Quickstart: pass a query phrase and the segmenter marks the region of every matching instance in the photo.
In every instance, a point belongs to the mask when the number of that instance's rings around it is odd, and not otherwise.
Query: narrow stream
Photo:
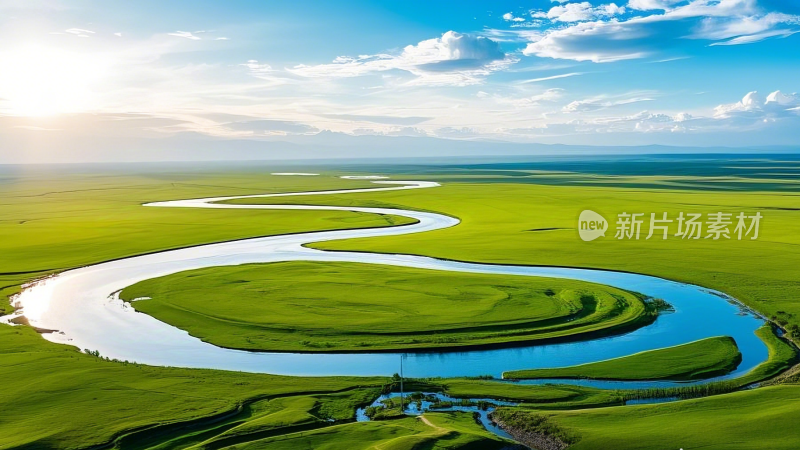
[[[404,409],[405,414],[417,416],[429,411],[445,412],[450,411],[469,412],[477,415],[477,421],[487,430],[498,436],[511,440],[515,440],[507,432],[492,422],[488,416],[499,406],[515,406],[519,403],[508,402],[485,398],[454,398],[441,393],[429,392],[422,392],[418,393],[404,393],[407,402],[413,394],[422,394],[425,398],[421,400],[411,400]],[[394,392],[389,394],[382,395],[369,406],[374,407],[383,407],[386,400],[400,398],[400,393]],[[362,422],[371,420],[366,413],[366,408],[359,408],[356,413],[357,421]],[[464,401],[472,405],[463,405]],[[454,405],[446,405],[450,402]],[[478,403],[485,407],[478,406]]]

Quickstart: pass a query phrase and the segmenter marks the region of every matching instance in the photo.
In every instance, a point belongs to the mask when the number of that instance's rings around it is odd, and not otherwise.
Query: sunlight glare
[[[30,116],[41,116],[85,111],[97,107],[93,88],[101,79],[106,67],[101,58],[67,52],[57,49],[32,45],[0,53],[0,110],[8,114]]]

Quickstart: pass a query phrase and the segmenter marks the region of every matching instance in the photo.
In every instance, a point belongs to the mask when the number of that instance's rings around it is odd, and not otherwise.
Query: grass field
[[[472,274],[356,263],[285,262],[194,270],[145,281],[125,289],[120,296],[124,299],[151,298],[132,302],[136,309],[185,330],[204,340],[223,347],[260,350],[327,351],[449,347],[539,340],[568,336],[579,338],[583,334],[612,333],[617,329],[649,323],[654,312],[635,295],[615,288],[576,281],[516,276]]]
[[[789,184],[770,179],[771,185],[781,184],[780,193],[753,191],[736,179],[718,183],[739,186],[737,193],[697,189],[683,176],[681,191],[624,187],[549,186],[506,183],[506,176],[495,176],[492,184],[454,183],[432,190],[326,197],[322,203],[398,206],[438,211],[462,218],[462,224],[451,229],[410,236],[326,243],[324,247],[422,254],[473,261],[595,267],[646,273],[718,289],[733,295],[789,328],[798,323],[796,268],[800,259],[800,199]],[[431,425],[410,418],[384,422],[348,423],[356,406],[369,402],[389,381],[381,378],[298,378],[229,372],[152,367],[106,361],[44,340],[28,327],[0,326],[0,432],[0,448],[82,448],[114,442],[116,448],[325,448],[501,448],[503,444],[480,429],[467,414],[428,414]],[[350,213],[310,211],[224,211],[142,208],[141,202],[198,197],[303,190],[365,187],[369,183],[332,177],[271,177],[262,169],[219,171],[143,170],[139,174],[93,170],[51,173],[38,171],[1,175],[0,253],[0,298],[18,290],[21,283],[64,269],[132,255],[211,242],[290,232],[399,224],[406,219]],[[596,407],[621,403],[621,393],[560,386],[533,386],[464,379],[426,381],[455,396],[517,399],[525,404],[518,411],[541,415],[576,438],[575,449],[635,448],[794,449],[799,443],[793,420],[800,412],[800,388],[791,377],[788,384],[674,403],[629,407]],[[609,217],[623,210],[649,212],[761,211],[765,217],[758,241],[618,241],[608,238],[584,244],[574,230],[578,211],[591,208]],[[776,375],[793,363],[795,351],[765,328],[758,331],[770,348],[770,361],[747,376],[745,381]],[[314,203],[319,199],[297,197],[284,201]],[[637,184],[653,186],[652,180],[640,175]],[[698,176],[696,185],[716,183]],[[570,175],[570,183],[584,176]]]
[[[513,178],[508,176],[508,183],[452,183],[432,191],[401,191],[326,198],[302,198],[298,203],[357,205],[433,210],[459,217],[462,223],[452,228],[405,236],[337,241],[313,244],[314,248],[417,254],[459,260],[511,264],[547,265],[598,268],[642,273],[694,284],[723,291],[789,327],[800,326],[800,302],[796,301],[800,286],[795,270],[800,263],[800,194],[789,192],[774,193],[747,190],[747,183],[741,183],[737,192],[598,187],[548,186],[528,184],[512,184]],[[645,240],[647,228],[639,240],[617,240],[612,235],[590,242],[582,242],[577,236],[577,220],[580,212],[588,208],[605,216],[613,229],[618,214],[623,212],[668,213],[673,220],[680,213],[744,212],[751,215],[759,211],[763,214],[758,240],[662,239]],[[262,199],[254,203],[284,203],[288,200]],[[671,234],[677,232],[677,223],[671,223]]]
[[[55,175],[41,172],[17,174],[2,180],[3,197],[0,212],[0,280],[5,310],[10,310],[5,296],[18,290],[20,284],[42,275],[90,263],[161,250],[218,241],[307,230],[335,229],[403,223],[404,219],[342,212],[315,212],[244,214],[235,218],[215,212],[140,207],[143,202],[210,195],[256,193],[367,186],[367,183],[330,177],[315,178],[272,177],[261,172],[241,171],[227,174],[186,172],[176,173],[115,174],[88,172]],[[68,347],[48,343],[29,328],[4,326],[0,326],[0,374],[3,378],[0,401],[3,410],[15,413],[0,415],[0,448],[29,444],[44,448],[72,448],[101,444],[139,429],[203,419],[235,411],[240,405],[263,396],[294,395],[305,392],[332,392],[364,385],[379,386],[386,380],[370,379],[304,379],[235,373],[161,368],[105,362]]]
[[[296,211],[246,211],[231,215],[230,211],[154,208],[144,208],[140,205],[146,202],[220,195],[234,195],[365,187],[370,183],[357,180],[344,180],[331,176],[304,178],[272,176],[262,171],[241,170],[227,173],[164,172],[124,173],[81,171],[52,173],[44,169],[27,169],[31,171],[2,176],[0,187],[3,193],[0,205],[0,298],[10,294],[22,283],[37,277],[79,266],[145,253],[213,242],[294,232],[381,226],[409,223],[405,218],[344,212]],[[0,312],[11,310],[4,300],[0,305]]]
[[[525,385],[508,382],[454,378],[440,380],[432,380],[426,381],[427,385],[439,388],[448,395],[458,398],[486,398],[519,402],[527,404],[535,404],[537,408],[546,409],[558,409],[589,408],[603,406],[622,405],[623,397],[620,392],[579,386],[565,385]]]
[[[353,389],[359,386],[379,388],[388,380],[375,378],[298,378],[219,371],[164,368],[110,362],[81,353],[72,347],[49,344],[29,328],[0,326],[0,372],[3,376],[0,403],[5,413],[0,416],[0,447],[5,448],[26,444],[47,448],[74,448],[102,444],[144,427],[143,435],[155,434],[152,427],[210,418],[216,415],[235,413],[240,406],[255,400],[314,393],[329,393]],[[134,442],[143,436],[127,439]]]
[[[0,448],[81,448],[113,442],[120,449],[220,448],[251,443],[257,449],[269,442],[285,442],[288,448],[319,448],[321,438],[332,448],[368,448],[372,445],[399,439],[386,448],[412,449],[411,442],[423,442],[431,448],[501,448],[500,442],[477,426],[470,416],[441,416],[443,431],[415,425],[414,419],[396,429],[375,424],[353,424],[330,428],[334,419],[340,423],[352,420],[356,408],[373,400],[389,380],[378,378],[303,378],[204,370],[163,368],[111,362],[81,353],[72,348],[47,344],[29,328],[2,326],[0,330],[0,372],[4,377],[0,400],[6,414],[0,415]],[[306,445],[308,435],[314,436]],[[359,444],[364,447],[346,447]]]
[[[419,449],[442,450],[499,450],[509,446],[511,442],[503,440],[477,427],[471,415],[467,413],[426,413],[422,419],[411,417],[386,421],[346,424],[308,432],[291,434],[252,442],[236,448],[252,450],[258,449],[281,450],[365,450],[369,449],[390,450],[412,450]]]
[[[733,339],[729,337],[714,337],[674,347],[649,351],[605,361],[561,368],[522,370],[505,372],[503,377],[509,379],[560,378],[579,378],[629,380],[654,380],[658,379],[685,380],[703,379],[726,374],[735,369],[741,361],[741,355]]]
[[[570,449],[577,450],[590,450],[612,448],[620,450],[661,450],[665,449],[742,450],[760,449],[781,450],[797,449],[798,441],[796,419],[800,413],[800,385],[786,385],[733,393],[701,399],[654,405],[646,405],[563,412],[546,412],[552,421],[571,435],[580,438]]]
[[[768,350],[768,360],[756,367],[751,371],[742,377],[742,382],[758,382],[772,377],[788,369],[797,363],[798,355],[795,346],[777,336],[771,325],[764,325],[755,332],[767,346]]]

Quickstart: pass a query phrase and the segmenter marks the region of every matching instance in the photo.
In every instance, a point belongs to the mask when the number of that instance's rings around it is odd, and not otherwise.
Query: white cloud
[[[785,94],[779,91],[771,92],[764,101],[754,90],[747,94],[738,102],[720,105],[715,108],[712,116],[697,116],[683,111],[677,114],[643,111],[635,114],[623,116],[605,116],[562,122],[548,123],[545,127],[529,130],[529,134],[552,135],[622,133],[735,133],[769,129],[775,126],[782,130],[800,127],[800,94]],[[610,105],[622,105],[647,100],[642,98],[633,98],[614,102],[592,99],[569,103],[564,112],[585,112],[605,109]]]
[[[95,32],[90,30],[75,28],[71,28],[66,30],[65,29],[65,33],[71,34],[79,37],[83,37],[86,38],[91,37],[92,34],[95,34]]]
[[[763,36],[759,40],[773,36],[783,36],[793,33],[783,26],[800,25],[800,17],[779,13],[769,13],[762,16],[757,15],[736,17],[710,17],[705,19],[696,34],[699,38],[715,40],[737,37],[741,38]],[[749,42],[755,42],[752,38]]]
[[[644,97],[633,97],[616,100],[607,100],[601,97],[587,99],[574,101],[563,107],[562,112],[566,113],[587,112],[598,111],[596,110],[607,109],[612,107],[653,100],[652,98]]]
[[[664,63],[683,60],[691,58],[692,57],[686,56],[679,56],[675,57],[667,58],[659,60],[651,61],[651,63]]]
[[[553,21],[581,22],[564,28],[556,27],[540,36],[532,35],[531,41],[523,51],[524,55],[601,63],[646,57],[677,40],[687,38],[714,41],[711,45],[734,45],[751,43],[774,37],[784,37],[800,31],[800,16],[777,13],[764,13],[758,6],[755,0],[723,0],[719,1],[695,0],[680,2],[657,0],[640,1],[627,4],[629,8],[646,10],[659,9],[664,11],[634,17],[627,20],[615,18],[587,21],[590,16],[603,6],[591,9],[588,3],[572,3],[552,8],[558,13],[552,16]]]
[[[548,102],[552,102],[557,100],[561,98],[564,89],[558,88],[552,88],[547,90],[540,94],[535,95],[529,98],[528,100],[533,103]]]
[[[757,92],[753,91],[748,93],[738,102],[720,105],[715,108],[712,117],[699,117],[686,113],[682,113],[672,116],[660,114],[656,115],[636,116],[631,118],[645,118],[636,128],[637,131],[650,131],[693,132],[708,133],[718,131],[731,133],[750,131],[767,127],[787,125],[791,127],[800,126],[800,94],[785,94],[780,91],[775,91],[769,94],[765,101]]]
[[[574,22],[594,20],[598,18],[609,17],[625,13],[625,7],[620,7],[613,3],[594,7],[588,2],[580,3],[568,3],[553,7],[547,12],[546,17],[555,22]],[[540,15],[535,17],[542,17]]]
[[[528,44],[523,51],[524,55],[561,59],[569,59],[579,61],[591,61],[597,63],[602,63],[646,57],[651,52],[648,47],[637,42],[626,32],[625,25],[615,22],[583,22],[567,28],[557,29],[548,33],[537,41]]]
[[[525,80],[520,82],[522,84],[536,83],[538,82],[551,80],[564,78],[582,75],[584,74],[581,72],[571,72],[573,73],[568,73],[538,78]]]
[[[568,3],[564,5],[551,8],[547,14],[547,18],[559,22],[573,22],[590,20],[594,18],[592,5],[586,1],[582,3]]]
[[[800,96],[797,94],[785,94],[780,91],[774,91],[768,95],[764,105],[771,105],[784,106],[789,107],[800,106]]]
[[[623,6],[619,6],[614,3],[609,3],[611,4],[604,5],[600,7],[603,11],[605,15],[611,17],[617,15],[625,14],[627,9]]]
[[[272,135],[311,134],[319,132],[319,129],[307,124],[298,122],[269,119],[251,119],[220,124],[221,126],[235,133],[238,132],[248,135],[256,136],[263,135],[267,136]]]
[[[426,40],[414,45],[406,46],[399,55],[387,54],[363,55],[356,57],[338,57],[331,64],[313,65],[299,65],[287,70],[292,73],[304,77],[327,77],[334,78],[363,76],[368,74],[393,70],[408,71],[417,77],[408,84],[441,85],[466,85],[480,83],[484,77],[496,71],[503,69],[517,61],[513,58],[507,57],[496,42],[486,37],[457,33],[449,30],[439,38]]]
[[[668,10],[672,8],[672,6],[678,3],[681,3],[685,0],[630,0],[627,6],[631,9],[644,11],[655,10]]]
[[[515,17],[513,14],[509,12],[510,13],[506,13],[502,16],[504,20],[514,22],[524,22],[525,20],[524,18],[520,17]]]
[[[403,56],[410,59],[412,63],[419,65],[426,64],[436,64],[449,61],[475,61],[480,64],[501,59],[505,56],[496,42],[484,37],[457,33],[450,31],[443,34],[441,38],[423,41],[415,46],[411,45],[406,47],[403,52]]]
[[[201,38],[197,36],[196,36],[191,32],[181,31],[177,31],[173,33],[168,33],[168,35],[173,36],[185,38],[191,40],[200,40]]]
[[[356,128],[349,133],[358,136],[395,136],[418,137],[429,137],[432,135],[422,128],[412,127],[388,127],[383,129],[367,128]]]
[[[435,136],[453,139],[465,139],[478,138],[482,137],[484,133],[473,127],[443,127],[435,130]]]
[[[363,114],[341,113],[334,114],[324,113],[319,116],[331,119],[359,123],[373,123],[398,126],[408,126],[417,125],[431,119],[431,117],[411,116],[382,115],[378,114]]]
[[[245,67],[249,69],[250,74],[256,77],[260,78],[269,76],[276,71],[268,64],[260,63],[256,60],[248,60],[247,62],[240,65]]]
[[[563,97],[564,89],[558,88],[552,88],[530,96],[518,97],[495,97],[495,101],[500,104],[507,104],[518,108],[523,107],[539,106],[543,104],[556,102]]]
[[[796,94],[785,94],[780,91],[775,91],[769,94],[764,101],[756,91],[751,91],[736,103],[719,105],[714,110],[714,118],[728,119],[735,118],[741,120],[770,121],[779,119],[783,117],[789,117],[796,116],[795,109],[800,106],[800,95]]]
[[[560,122],[555,121],[526,128],[497,130],[502,134],[521,136],[553,136],[558,137],[584,135],[592,135],[598,138],[609,133],[660,133],[664,136],[677,134],[686,134],[729,137],[724,145],[733,145],[742,138],[729,136],[738,134],[750,136],[763,136],[759,134],[748,134],[755,132],[776,132],[782,135],[796,135],[796,131],[800,125],[800,94],[785,94],[779,91],[774,91],[764,100],[755,92],[750,92],[739,101],[734,103],[721,105],[715,108],[712,116],[694,115],[686,112],[672,113],[642,111],[631,115],[587,117]],[[606,102],[593,99],[584,101],[574,102],[566,107],[571,111],[595,111],[606,108],[610,104],[631,104],[638,99],[617,102]]]
[[[800,32],[800,31],[780,30],[773,31],[767,32],[752,34],[754,35],[740,36],[727,41],[712,43],[711,46],[724,46],[748,44],[758,42],[773,37],[787,37]]]
[[[756,91],[752,91],[747,94],[737,103],[720,105],[715,108],[715,116],[720,117],[727,117],[730,113],[737,112],[743,112],[759,110],[762,102]]]

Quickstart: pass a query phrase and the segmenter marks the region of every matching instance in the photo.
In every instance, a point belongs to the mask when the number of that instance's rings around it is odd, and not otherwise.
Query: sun
[[[97,98],[95,87],[103,76],[105,64],[99,58],[36,45],[30,45],[0,52],[0,111],[7,114],[25,116],[41,116],[86,111],[96,106]]]

